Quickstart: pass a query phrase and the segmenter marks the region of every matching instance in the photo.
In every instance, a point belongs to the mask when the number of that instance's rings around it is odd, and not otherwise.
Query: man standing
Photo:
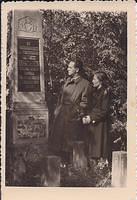
[[[86,112],[87,106],[87,92],[89,84],[87,80],[83,78],[84,72],[83,65],[81,61],[77,60],[72,60],[69,64],[67,69],[69,77],[63,87],[60,99],[54,113],[55,114],[54,119],[54,121],[51,133],[49,140],[49,146],[53,154],[61,157],[62,162],[67,164],[70,162],[70,158],[72,154],[72,146],[74,141],[78,140],[82,140],[83,136],[83,126],[80,119],[84,114]]]

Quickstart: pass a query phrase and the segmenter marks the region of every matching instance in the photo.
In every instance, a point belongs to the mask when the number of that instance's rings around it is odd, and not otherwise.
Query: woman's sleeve
[[[92,110],[89,115],[90,115],[91,121],[95,123],[98,122],[99,122],[105,119],[107,116],[109,110],[110,104],[110,92],[111,91],[105,90],[103,95],[101,99],[101,106],[97,106],[94,108]]]

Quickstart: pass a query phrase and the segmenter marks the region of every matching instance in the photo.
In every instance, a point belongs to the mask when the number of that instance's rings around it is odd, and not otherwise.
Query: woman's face
[[[74,76],[78,71],[77,67],[76,69],[75,66],[75,62],[71,61],[69,64],[67,69],[69,77],[70,76]]]
[[[102,86],[101,82],[95,74],[92,81],[93,85],[93,87],[100,88]]]

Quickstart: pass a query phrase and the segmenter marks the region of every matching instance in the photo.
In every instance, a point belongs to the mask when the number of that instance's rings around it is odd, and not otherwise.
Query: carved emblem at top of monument
[[[35,19],[30,18],[32,17],[27,16],[26,17],[20,18],[18,21],[18,30],[20,31],[29,32],[29,33],[33,32],[37,32],[37,25],[34,20]]]

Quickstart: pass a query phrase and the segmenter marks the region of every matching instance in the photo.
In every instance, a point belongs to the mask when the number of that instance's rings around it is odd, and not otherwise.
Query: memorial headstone
[[[115,187],[126,187],[127,171],[127,152],[123,151],[114,151],[112,155],[112,186]]]
[[[39,11],[23,11],[15,10],[13,14],[12,39],[12,62],[13,78],[12,82],[13,88],[12,94],[13,122],[13,144],[20,144],[34,141],[38,142],[42,142],[47,140],[48,136],[48,110],[46,104],[45,97],[44,74],[43,46],[42,29],[42,20],[41,15]]]
[[[46,168],[45,172],[46,170],[45,178],[43,182],[43,186],[56,187],[60,186],[60,157],[52,155],[50,155],[46,157],[45,160],[45,170]]]
[[[87,159],[85,155],[84,148],[84,142],[82,141],[76,141],[75,143],[74,141],[73,148],[73,165],[75,169],[85,169],[87,166]]]

